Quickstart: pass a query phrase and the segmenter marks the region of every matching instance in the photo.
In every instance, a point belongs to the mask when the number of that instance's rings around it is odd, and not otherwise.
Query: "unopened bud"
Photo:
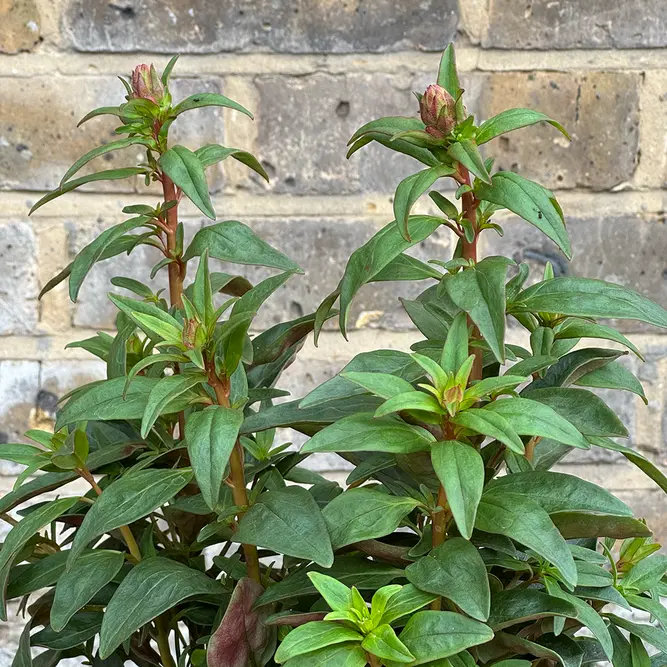
[[[136,67],[132,72],[131,79],[133,94],[133,98],[140,98],[147,99],[157,104],[161,101],[165,93],[164,88],[156,71],[153,65],[142,64]]]
[[[441,139],[448,135],[454,128],[456,124],[456,101],[444,88],[438,85],[430,85],[426,90],[420,101],[420,112],[421,118],[426,127],[426,132],[436,138]]]

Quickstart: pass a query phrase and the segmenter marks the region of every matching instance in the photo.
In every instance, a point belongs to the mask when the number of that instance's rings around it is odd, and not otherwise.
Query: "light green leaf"
[[[391,626],[387,624],[383,624],[374,629],[363,638],[362,646],[365,650],[383,659],[404,663],[411,663],[415,658],[400,640],[399,640]]]
[[[622,579],[622,587],[624,591],[639,593],[649,590],[656,586],[667,572],[667,555],[659,554],[655,554],[636,563]]]
[[[485,183],[490,184],[492,183],[491,177],[488,172],[484,163],[484,160],[479,152],[476,142],[470,139],[462,139],[452,144],[451,144],[447,150],[448,155],[467,169],[475,176],[480,179]]]
[[[214,93],[199,93],[190,96],[183,100],[174,107],[171,112],[173,116],[177,116],[186,111],[206,107],[214,106],[230,108],[234,110],[239,111],[252,119],[253,117],[251,113],[241,105],[234,101],[220,94]]]
[[[324,509],[322,513],[328,529],[333,549],[337,550],[355,542],[382,537],[393,533],[407,514],[409,514],[419,503],[411,497],[399,497],[371,489],[358,488],[348,490],[334,498]]]
[[[89,543],[97,537],[142,518],[171,499],[192,480],[192,471],[187,467],[177,469],[144,469],[121,477],[105,488],[87,513],[74,538],[67,563],[67,572],[72,571],[78,558]]]
[[[283,663],[291,658],[337,644],[353,641],[360,641],[364,638],[360,633],[335,622],[319,621],[304,624],[293,629],[281,643],[275,655],[276,662]]]
[[[216,217],[211,201],[207,182],[203,166],[196,154],[183,146],[178,145],[171,148],[161,155],[158,162],[161,169],[206,216],[214,221]],[[176,112],[180,104],[173,110]]]
[[[437,598],[437,595],[422,591],[412,584],[401,586],[401,590],[390,597],[383,611],[379,622],[382,624],[390,624],[399,619],[411,614],[425,606]]]
[[[340,377],[351,382],[384,399],[388,399],[403,393],[410,392],[414,390],[413,386],[407,381],[397,376],[388,373],[374,372],[364,372],[346,371],[340,373]],[[307,405],[304,400],[300,405]]]
[[[351,589],[333,577],[317,572],[307,572],[308,577],[317,590],[322,596],[326,602],[333,611],[346,611],[352,606]]]
[[[105,660],[127,639],[137,630],[164,612],[172,608],[185,599],[195,596],[211,595],[220,597],[224,595],[225,591],[221,584],[203,573],[174,560],[160,557],[151,557],[143,560],[131,570],[118,587],[105,611],[100,634],[100,657]]]
[[[538,123],[543,122],[549,123],[558,130],[568,139],[570,139],[569,135],[562,125],[541,112],[529,109],[517,108],[513,108],[504,111],[489,119],[480,125],[477,131],[476,140],[479,145],[487,142],[500,135],[528,126]]]
[[[252,544],[284,554],[313,561],[325,567],[330,567],[333,562],[333,552],[325,521],[313,496],[305,488],[294,486],[267,492],[261,495],[241,519],[234,540],[246,544]]]
[[[496,439],[504,444],[512,451],[518,454],[524,454],[524,446],[519,436],[510,423],[505,417],[490,410],[473,408],[457,413],[451,420],[458,425],[477,433]]]
[[[209,508],[213,511],[218,504],[221,485],[224,479],[225,470],[238,436],[239,429],[243,421],[243,415],[241,410],[216,405],[190,415],[186,423],[185,433],[190,461],[201,492]]]
[[[441,545],[406,568],[406,576],[413,585],[424,591],[448,598],[463,611],[479,621],[486,621],[489,616],[491,596],[486,568],[477,548],[465,539],[456,537],[448,539]]]
[[[605,614],[604,616],[610,620],[616,626],[640,638],[657,649],[662,652],[667,652],[667,632],[650,625],[646,625],[633,622],[617,616],[613,614]]]
[[[469,355],[469,346],[468,323],[466,314],[462,312],[456,315],[451,324],[446,338],[441,357],[440,365],[445,372],[450,373],[456,373],[466,361]]]
[[[536,227],[557,244],[567,258],[571,259],[571,246],[560,207],[556,201],[552,192],[540,185],[524,178],[513,172],[503,171],[495,174],[492,178],[492,186],[478,181],[475,187],[475,193],[478,198],[508,209]]]
[[[284,667],[363,667],[367,664],[366,655],[360,644],[356,643],[344,643],[325,648],[293,658],[286,663]]]
[[[431,433],[417,426],[410,425],[394,417],[385,417],[374,419],[372,413],[359,413],[342,418],[318,432],[305,444],[301,451],[307,453],[326,451],[338,452],[343,451],[379,451],[405,454],[420,451],[428,451],[435,438]]]
[[[411,388],[408,392],[399,394],[392,397],[379,406],[375,413],[375,417],[379,418],[395,412],[417,410],[442,415],[446,414],[445,410],[440,404],[435,397],[422,391],[418,391]]]

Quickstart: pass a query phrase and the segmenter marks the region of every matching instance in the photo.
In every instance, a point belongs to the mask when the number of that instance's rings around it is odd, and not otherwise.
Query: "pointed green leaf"
[[[574,605],[558,597],[533,589],[509,589],[493,594],[491,613],[489,619],[489,624],[496,631],[529,621],[558,616],[572,618],[577,618],[577,611]]]
[[[177,116],[184,112],[189,110],[212,106],[231,108],[244,114],[252,119],[253,117],[251,113],[241,105],[234,101],[220,94],[214,93],[199,93],[190,96],[183,100],[174,107],[171,112],[173,116]]]
[[[415,658],[400,640],[399,640],[391,626],[387,624],[383,624],[374,629],[363,638],[362,646],[365,650],[383,659],[404,663],[411,663]]]
[[[366,655],[360,644],[355,642],[335,644],[335,645],[295,657],[285,663],[285,667],[363,667],[367,664]]]
[[[512,108],[504,111],[489,119],[480,125],[477,131],[476,140],[479,145],[487,142],[500,135],[531,125],[542,122],[548,123],[557,129],[568,139],[570,139],[569,135],[562,125],[541,112],[529,109],[517,108]]]
[[[493,438],[504,444],[512,451],[520,455],[524,453],[524,445],[516,431],[505,417],[492,411],[481,409],[473,408],[457,413],[452,419],[453,423],[479,434]]]
[[[215,144],[210,144],[197,149],[195,153],[204,167],[205,168],[226,159],[229,156],[247,166],[258,174],[268,182],[269,177],[261,163],[249,152],[234,148],[229,148]]]
[[[409,411],[414,410],[427,412],[442,415],[446,414],[445,410],[440,404],[435,397],[422,391],[417,391],[411,388],[409,392],[399,394],[388,399],[376,410],[375,417],[377,418],[405,410]]]
[[[648,402],[642,384],[636,376],[622,365],[616,361],[612,361],[602,367],[585,374],[575,382],[579,386],[597,388],[603,388],[629,391],[641,397],[646,405]]]
[[[475,176],[480,179],[485,183],[490,184],[492,183],[491,177],[488,172],[484,163],[484,160],[479,152],[476,142],[470,139],[462,139],[452,144],[446,149],[449,156],[458,162]]]
[[[281,643],[275,655],[276,662],[281,663],[299,655],[337,644],[353,641],[360,641],[364,638],[360,633],[335,622],[320,621],[308,623],[293,629]]]

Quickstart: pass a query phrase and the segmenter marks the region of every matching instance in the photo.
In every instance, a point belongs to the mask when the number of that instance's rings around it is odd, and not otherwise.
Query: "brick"
[[[40,18],[37,6],[34,0],[4,0],[0,5],[0,52],[10,54],[32,50],[40,41]]]
[[[149,278],[151,269],[162,257],[161,253],[153,247],[143,245],[136,248],[130,256],[123,254],[97,264],[90,272],[83,284],[74,310],[73,323],[75,327],[102,329],[114,329],[117,310],[106,295],[110,292],[117,292],[129,295],[128,291],[113,287],[109,281],[115,276],[124,276],[136,279],[152,287],[155,291],[168,288],[167,269],[163,268],[153,281]],[[79,222],[67,223],[69,235],[69,252],[72,259],[83,247],[89,243],[107,227],[118,222],[99,220],[94,226],[84,225]],[[185,230],[185,239],[186,245],[201,225],[200,221],[184,220]],[[196,264],[192,263],[190,270],[191,278],[194,274]]]
[[[118,118],[107,116],[94,119],[77,128],[76,124],[85,114],[97,107],[123,103],[125,92],[117,78],[106,76],[92,78],[78,77],[39,77],[3,80],[3,94],[0,100],[0,188],[23,190],[49,190],[55,188],[66,171],[79,157],[96,146],[120,138],[112,131],[119,125]],[[173,124],[173,143],[182,143],[195,149],[205,143],[223,143],[222,109],[193,110]],[[135,165],[145,159],[145,150],[133,147],[122,151],[114,151],[93,161],[81,170],[78,176],[97,171]],[[200,80],[175,79],[172,86],[175,99],[179,100],[195,92],[221,92],[220,80],[215,78]],[[136,179],[126,179],[119,181],[94,183],[83,188],[90,191],[133,191]],[[221,187],[221,167],[212,167],[214,189]]]
[[[363,148],[349,160],[345,159],[348,140],[359,127],[376,117],[396,115],[415,115],[418,111],[409,77],[357,74],[342,76],[321,73],[303,77],[268,76],[256,78],[256,85],[259,93],[257,153],[271,177],[270,191],[296,195],[311,194],[351,194],[365,191],[393,193],[398,182],[407,175],[419,170],[421,164],[411,158],[392,152],[380,145],[370,145]]]
[[[646,519],[648,527],[653,531],[655,541],[664,545],[667,541],[667,514],[664,510],[665,504],[665,496],[664,491],[656,487],[651,489],[615,492],[615,495],[628,504],[633,510],[637,517]]]
[[[667,5],[661,0],[626,0],[615,2],[604,0],[556,0],[533,0],[529,3],[518,0],[493,0],[491,4],[488,33],[483,41],[485,47],[513,49],[616,49],[662,47],[667,46]]]
[[[348,258],[354,250],[368,240],[380,227],[369,220],[310,219],[294,218],[280,221],[271,219],[245,220],[260,237],[289,256],[305,270],[306,276],[296,275],[267,301],[260,311],[255,323],[257,328],[265,328],[315,311],[323,299],[336,287]],[[363,327],[403,329],[412,327],[398,300],[399,295],[412,299],[426,287],[426,282],[413,284],[388,282],[371,284],[362,288],[353,304],[349,318],[350,328]],[[449,236],[446,230],[435,234],[429,239],[415,248],[415,255],[423,259],[443,256],[452,251],[448,249]],[[227,266],[224,270],[245,275],[254,283],[269,276],[273,272],[259,267]]]
[[[10,222],[5,224],[0,224],[0,265],[4,268],[0,274],[0,335],[33,333],[37,324],[38,311],[36,298],[38,293],[36,244],[33,230],[29,224],[21,222]]]
[[[237,0],[214,4],[203,0],[129,0],[116,5],[105,0],[72,0],[65,11],[64,26],[73,47],[81,51],[144,51],[164,53],[216,53],[228,51],[269,51],[289,53],[343,53],[389,51],[404,51],[412,49],[439,50],[455,37],[457,23],[457,4],[455,0],[408,0],[401,2],[382,0],[349,3],[315,0],[276,3],[269,0]]]
[[[496,157],[496,168],[515,171],[552,189],[583,187],[599,190],[608,189],[632,178],[637,161],[638,150],[639,102],[640,75],[631,73],[603,72],[569,73],[546,72],[530,73],[493,73],[481,91],[480,106],[481,119],[486,119],[510,107],[526,107],[541,111],[561,122],[572,136],[572,143],[546,123],[507,134],[489,145],[487,153]]]
[[[28,361],[1,361],[0,366],[0,437],[0,442],[16,442],[29,427],[31,412],[35,405],[39,384],[39,374],[40,366],[38,362]]]
[[[565,210],[568,229],[572,243],[573,259],[569,263],[552,242],[530,224],[514,218],[501,222],[506,234],[502,239],[495,234],[489,233],[484,236],[484,253],[489,255],[502,254],[508,255],[518,262],[527,261],[531,266],[533,279],[540,279],[546,261],[550,261],[559,275],[572,275],[600,279],[623,285],[640,293],[660,304],[667,303],[667,282],[664,277],[667,266],[664,259],[667,255],[667,236],[662,222],[633,215],[595,218],[570,218]],[[624,320],[615,322],[615,326],[625,331],[644,331],[649,327],[636,322]]]

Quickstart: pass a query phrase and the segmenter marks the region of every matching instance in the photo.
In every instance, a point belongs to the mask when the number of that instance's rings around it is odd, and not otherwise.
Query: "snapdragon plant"
[[[619,418],[590,388],[619,389],[644,396],[640,383],[617,359],[640,350],[602,319],[634,319],[667,328],[667,310],[618,284],[546,273],[529,281],[528,268],[503,257],[478,257],[479,234],[503,232],[493,213],[505,208],[543,231],[569,258],[571,251],[562,212],[552,192],[511,172],[496,172],[478,148],[505,132],[544,121],[565,134],[560,124],[538,112],[513,108],[477,126],[464,105],[451,46],[444,53],[436,83],[418,96],[420,118],[384,118],[367,123],[351,139],[350,155],[373,141],[417,159],[424,168],[397,185],[394,220],[351,255],[339,285],[315,313],[250,336],[252,321],[260,305],[300,268],[236,220],[210,224],[185,243],[178,205],[184,195],[210,219],[215,216],[205,177],[205,168],[224,158],[236,159],[265,177],[260,164],[245,151],[214,145],[192,150],[169,144],[169,127],[184,111],[213,104],[249,113],[222,95],[199,94],[173,104],[168,85],[173,59],[161,75],[142,65],[127,82],[127,102],[89,113],[118,115],[125,138],[93,150],[74,165],[59,188],[36,203],[35,208],[89,181],[139,176],[162,185],[163,198],[156,206],[130,205],[128,221],[104,231],[43,289],[68,280],[72,300],[94,264],[149,244],[162,256],[153,272],[168,272],[169,297],[134,279],[114,277],[117,331],[76,343],[106,361],[108,379],[80,387],[64,397],[53,432],[29,431],[33,443],[0,446],[1,457],[27,466],[14,491],[0,499],[1,516],[13,525],[0,551],[0,611],[6,619],[8,600],[18,600],[27,620],[14,665],[56,665],[64,658],[81,657],[88,665],[180,667],[410,667],[542,667],[612,660],[614,667],[660,667],[667,662],[667,614],[659,599],[667,593],[667,562],[644,522],[605,489],[550,468],[575,448],[603,447],[621,453],[667,491],[667,478],[642,455],[615,440],[628,435]],[[275,385],[307,335],[335,316],[345,335],[350,304],[364,283],[424,280],[425,291],[402,304],[424,338],[408,352],[379,350],[358,355],[337,375],[301,399],[286,401]],[[102,153],[134,144],[146,148],[146,161],[135,167],[71,179],[79,168]],[[335,452],[354,465],[344,488],[299,465],[314,452]],[[444,225],[456,238],[455,256],[424,263],[405,253]],[[271,267],[277,274],[254,286],[241,277],[210,270],[214,260]],[[276,429],[290,427],[310,437],[298,453],[275,441]],[[530,350],[504,341],[507,316],[529,332]],[[412,215],[412,207],[427,191],[442,215]],[[461,208],[435,188],[452,178]],[[645,611],[655,622],[630,621],[620,609]],[[83,497],[65,486],[79,478],[91,487]],[[581,339],[601,339],[606,347],[575,347]],[[33,659],[32,647],[47,649]]]

